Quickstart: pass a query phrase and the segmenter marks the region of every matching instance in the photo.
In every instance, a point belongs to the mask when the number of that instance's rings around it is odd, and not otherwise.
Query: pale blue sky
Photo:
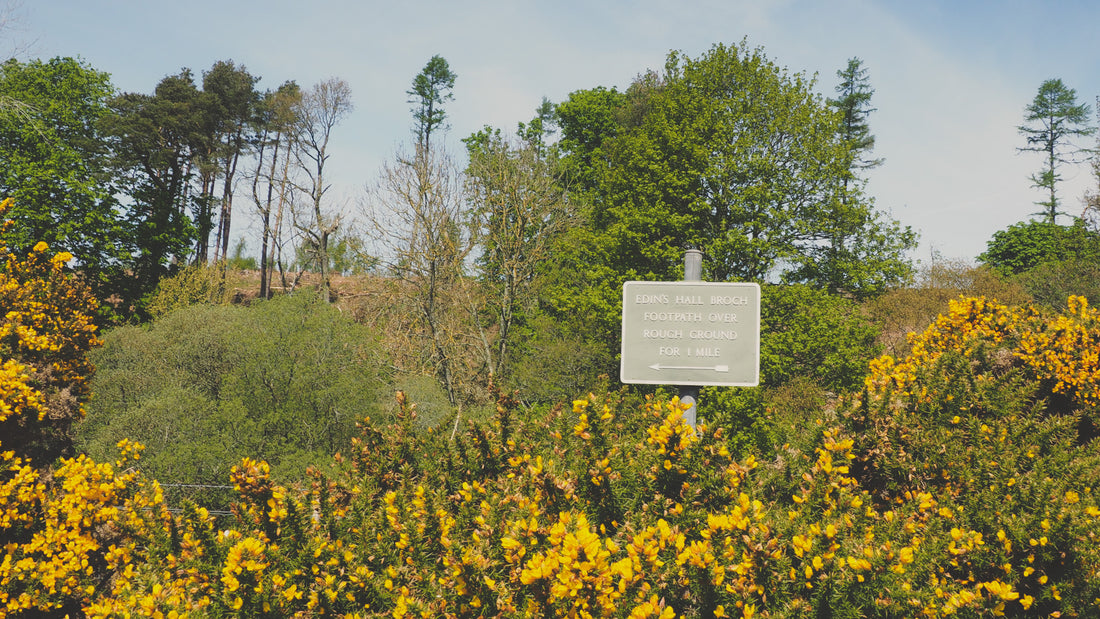
[[[458,76],[449,113],[451,150],[460,152],[459,139],[486,124],[510,130],[531,116],[543,96],[559,102],[572,91],[599,86],[625,88],[636,74],[662,66],[669,49],[697,56],[717,42],[736,44],[744,38],[790,71],[818,75],[817,91],[832,97],[836,71],[853,55],[864,59],[875,93],[870,121],[884,165],[871,174],[870,190],[878,206],[921,233],[922,245],[915,257],[926,262],[934,251],[947,258],[973,259],[995,231],[1028,217],[1041,197],[1027,179],[1041,165],[1038,155],[1015,152],[1024,142],[1015,130],[1042,80],[1058,76],[1090,105],[1100,93],[1100,55],[1095,46],[1095,25],[1100,22],[1100,3],[1077,0],[1056,2],[931,0],[913,1],[832,0],[575,1],[491,0],[470,1],[236,0],[24,0],[19,32],[7,35],[31,42],[31,57],[77,56],[110,75],[119,91],[150,92],[161,78],[189,66],[198,76],[216,61],[231,59],[262,78],[260,88],[274,88],[291,78],[305,87],[333,75],[349,82],[357,108],[336,134],[333,154],[334,192],[351,207],[401,143],[409,141],[411,122],[405,91],[431,55],[442,54]],[[1067,211],[1079,212],[1081,195],[1092,181],[1087,167],[1066,170],[1060,193]],[[253,234],[242,225],[233,236]]]

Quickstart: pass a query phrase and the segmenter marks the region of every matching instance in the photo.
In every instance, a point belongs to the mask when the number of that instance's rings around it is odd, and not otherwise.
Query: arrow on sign
[[[664,370],[707,370],[719,372],[729,372],[729,365],[701,366],[681,366],[663,365],[658,363],[648,366],[649,368],[657,371]]]

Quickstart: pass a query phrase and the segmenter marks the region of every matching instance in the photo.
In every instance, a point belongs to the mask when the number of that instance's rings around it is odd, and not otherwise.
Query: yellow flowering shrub
[[[51,254],[47,245],[41,241],[22,259],[9,250],[3,240],[5,231],[13,224],[7,220],[0,227],[0,354],[6,376],[25,374],[24,384],[37,392],[38,409],[36,413],[7,414],[0,407],[0,440],[5,448],[14,450],[42,465],[69,451],[71,444],[69,433],[70,423],[83,417],[82,405],[89,395],[88,381],[93,370],[84,353],[99,344],[93,319],[98,304],[88,288],[65,270],[65,265],[74,258],[67,252]],[[0,217],[12,207],[9,199],[0,203]]]
[[[776,429],[788,442],[768,453],[732,455],[722,427],[687,427],[678,399],[603,390],[560,407],[525,414],[517,400],[497,391],[494,422],[441,431],[416,426],[416,406],[399,393],[394,425],[362,424],[362,434],[326,469],[291,487],[275,482],[266,463],[245,457],[229,474],[237,497],[231,517],[219,519],[194,504],[169,514],[157,483],[143,479],[133,466],[141,447],[124,440],[116,463],[96,463],[82,456],[60,460],[52,470],[36,467],[15,450],[0,451],[0,607],[5,615],[115,617],[653,617],[1090,617],[1100,612],[1100,504],[1093,489],[1100,458],[1085,438],[1095,401],[1095,358],[1076,349],[1096,343],[1097,315],[1080,300],[1062,317],[1046,317],[983,300],[961,300],[913,342],[906,358],[876,360],[863,393]],[[48,418],[49,400],[28,359],[7,353],[0,371],[1,419]],[[7,333],[9,349],[24,355],[80,348],[48,337],[50,320],[17,319]],[[56,372],[79,383],[80,363],[59,361]]]
[[[951,528],[947,549],[953,557],[942,569],[972,573],[982,588],[952,600],[950,609],[978,594],[998,600],[1010,610],[1016,602],[1034,615],[1089,616],[1100,602],[1097,578],[1100,559],[1094,531],[1097,509],[1092,489],[1099,464],[1091,442],[1097,437],[1096,417],[1100,376],[1096,353],[1100,339],[1098,315],[1082,297],[1071,297],[1064,314],[1043,314],[1029,308],[1010,308],[986,299],[959,299],[922,334],[910,336],[911,352],[898,361],[886,356],[872,364],[864,394],[853,402],[846,414],[847,427],[854,432],[857,476],[878,504],[889,504],[913,493],[927,492],[944,506],[944,518],[960,524]]]

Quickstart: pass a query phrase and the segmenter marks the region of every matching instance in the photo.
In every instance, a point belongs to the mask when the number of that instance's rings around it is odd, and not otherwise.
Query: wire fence
[[[161,483],[160,485],[165,491],[165,500],[168,505],[169,512],[180,515],[185,509],[178,506],[184,501],[188,501],[205,508],[210,515],[217,516],[232,516],[233,512],[229,508],[233,486],[229,485],[178,483]]]

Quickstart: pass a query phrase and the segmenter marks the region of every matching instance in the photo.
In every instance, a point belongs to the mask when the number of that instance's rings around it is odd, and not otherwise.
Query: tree
[[[1034,99],[1025,109],[1025,124],[1018,127],[1018,131],[1026,138],[1027,146],[1017,149],[1024,152],[1039,152],[1045,154],[1045,162],[1041,171],[1031,176],[1032,186],[1049,192],[1048,199],[1036,203],[1044,208],[1036,215],[1043,215],[1049,223],[1056,223],[1057,216],[1064,213],[1060,211],[1056,190],[1057,183],[1062,179],[1059,169],[1066,164],[1076,163],[1075,155],[1081,151],[1071,143],[1074,138],[1090,135],[1094,129],[1087,123],[1091,108],[1086,104],[1077,104],[1076,91],[1065,86],[1060,79],[1049,79],[1042,83]]]
[[[861,60],[853,57],[845,69],[836,73],[842,82],[835,88],[840,98],[827,100],[828,105],[840,115],[837,130],[838,137],[847,150],[847,169],[835,177],[840,189],[837,198],[822,203],[823,214],[816,223],[818,241],[805,244],[802,256],[795,262],[800,266],[784,276],[784,281],[809,283],[832,292],[864,297],[881,293],[891,286],[908,280],[912,275],[912,267],[904,253],[916,245],[917,236],[911,229],[889,219],[872,208],[873,200],[865,195],[866,180],[860,176],[861,172],[880,165],[884,160],[868,158],[875,142],[867,121],[869,114],[875,110],[869,106],[873,92]]]
[[[420,73],[415,76],[411,89],[406,93],[410,97],[408,102],[413,104],[411,110],[415,122],[414,131],[417,138],[417,151],[430,149],[430,139],[432,130],[445,127],[446,112],[441,105],[453,98],[452,90],[457,76],[450,69],[447,60],[436,54],[428,62]]]
[[[329,256],[329,243],[332,236],[340,227],[341,217],[339,213],[333,213],[326,200],[329,187],[325,175],[326,166],[330,156],[329,145],[334,128],[353,110],[350,88],[346,82],[337,78],[331,78],[315,85],[303,95],[295,108],[294,114],[297,120],[295,157],[299,169],[305,176],[305,184],[300,187],[305,196],[306,206],[295,213],[295,225],[306,237],[320,267],[322,296],[328,300],[330,287]]]
[[[1080,219],[1070,226],[1064,226],[1046,220],[1021,222],[997,232],[987,243],[987,250],[977,257],[978,261],[1003,273],[1017,275],[1031,270],[1041,265],[1063,262],[1069,260],[1100,261],[1100,233],[1090,230]]]
[[[115,162],[121,173],[120,188],[128,198],[125,216],[129,239],[128,251],[132,253],[133,282],[124,296],[125,302],[134,303],[155,288],[157,282],[185,262],[197,239],[196,229],[190,215],[196,197],[191,193],[192,165],[205,140],[202,130],[202,98],[190,70],[184,69],[180,73],[162,78],[153,94],[123,93],[108,103],[112,113],[103,118],[103,126]]]
[[[301,91],[295,82],[286,82],[276,90],[265,92],[257,104],[250,138],[255,153],[254,166],[251,172],[251,196],[261,222],[260,277],[260,298],[270,298],[272,269],[277,264],[286,287],[285,275],[281,258],[283,242],[284,215],[288,207],[292,191],[291,172],[292,154],[296,137],[295,130],[296,125],[295,110],[301,99]]]
[[[504,372],[509,357],[513,326],[518,318],[534,308],[537,300],[535,282],[541,265],[549,259],[552,243],[575,219],[565,193],[554,181],[551,164],[540,157],[542,130],[522,141],[512,143],[487,129],[467,139],[470,162],[467,171],[467,197],[472,207],[474,240],[481,250],[477,260],[482,282],[490,292],[486,296],[494,314],[497,330],[495,352],[489,359],[489,371],[498,375]]]
[[[259,79],[249,74],[244,66],[237,67],[232,61],[218,61],[203,75],[203,98],[206,130],[211,132],[211,155],[222,182],[222,189],[214,255],[214,261],[226,260],[228,256],[230,228],[232,221],[232,204],[237,166],[240,156],[251,146],[246,139],[246,129],[253,116],[258,96],[253,86]],[[199,218],[200,234],[197,261],[205,261],[212,223],[209,218],[212,214]]]
[[[454,363],[454,331],[449,325],[460,302],[456,298],[464,263],[472,248],[471,237],[467,228],[461,186],[456,168],[443,149],[420,150],[420,157],[397,156],[397,164],[384,164],[378,195],[370,214],[373,237],[381,245],[384,266],[401,281],[418,314],[419,329],[431,352],[432,365],[453,406],[459,402]]]
[[[761,281],[770,277],[836,287],[855,294],[865,294],[904,279],[908,267],[902,252],[913,243],[913,235],[878,214],[870,201],[842,186],[850,175],[851,145],[838,137],[838,117],[812,89],[813,83],[801,74],[790,75],[762,53],[743,44],[739,47],[716,46],[696,60],[671,52],[663,74],[642,74],[622,96],[606,90],[575,93],[559,108],[565,169],[573,172],[588,203],[586,232],[571,240],[560,256],[573,255],[572,266],[587,274],[587,303],[605,309],[619,306],[613,296],[625,279],[668,280],[680,278],[683,251],[690,246],[703,250],[705,278],[714,281],[744,280]],[[616,338],[617,310],[604,321],[601,339]],[[854,266],[873,258],[874,272],[851,277]],[[578,291],[562,292],[558,300],[575,304]],[[822,250],[839,239],[845,244],[831,253]]]
[[[547,155],[548,138],[556,132],[556,112],[553,104],[548,98],[543,97],[539,106],[536,111],[536,115],[529,123],[519,122],[517,135],[533,149],[536,156],[541,157]]]
[[[874,159],[867,158],[875,146],[875,137],[871,133],[867,118],[876,109],[869,106],[874,91],[869,82],[868,71],[860,58],[850,58],[845,69],[837,71],[837,77],[841,80],[835,89],[838,95],[838,99],[829,99],[828,104],[842,114],[839,128],[840,138],[850,146],[852,157],[851,169],[856,172],[879,166],[884,161],[880,158]]]
[[[20,114],[0,114],[0,193],[15,200],[9,215],[15,222],[8,232],[8,242],[15,251],[24,252],[40,241],[68,249],[75,256],[87,281],[104,297],[117,292],[125,267],[127,239],[120,207],[112,192],[115,176],[100,127],[100,120],[109,113],[107,104],[113,90],[107,75],[71,58],[56,58],[46,61],[8,61],[0,65],[0,95],[22,105]]]
[[[415,78],[408,94],[414,121],[415,151],[411,156],[399,151],[393,164],[384,164],[377,198],[372,204],[369,216],[371,233],[383,251],[382,264],[402,282],[402,290],[418,313],[417,335],[425,340],[431,352],[431,365],[452,406],[460,401],[454,349],[455,331],[452,325],[460,302],[457,295],[465,260],[473,247],[467,224],[459,172],[444,148],[432,145],[431,138],[433,130],[444,127],[445,112],[441,105],[452,98],[451,90],[456,78],[445,59],[436,54]]]

